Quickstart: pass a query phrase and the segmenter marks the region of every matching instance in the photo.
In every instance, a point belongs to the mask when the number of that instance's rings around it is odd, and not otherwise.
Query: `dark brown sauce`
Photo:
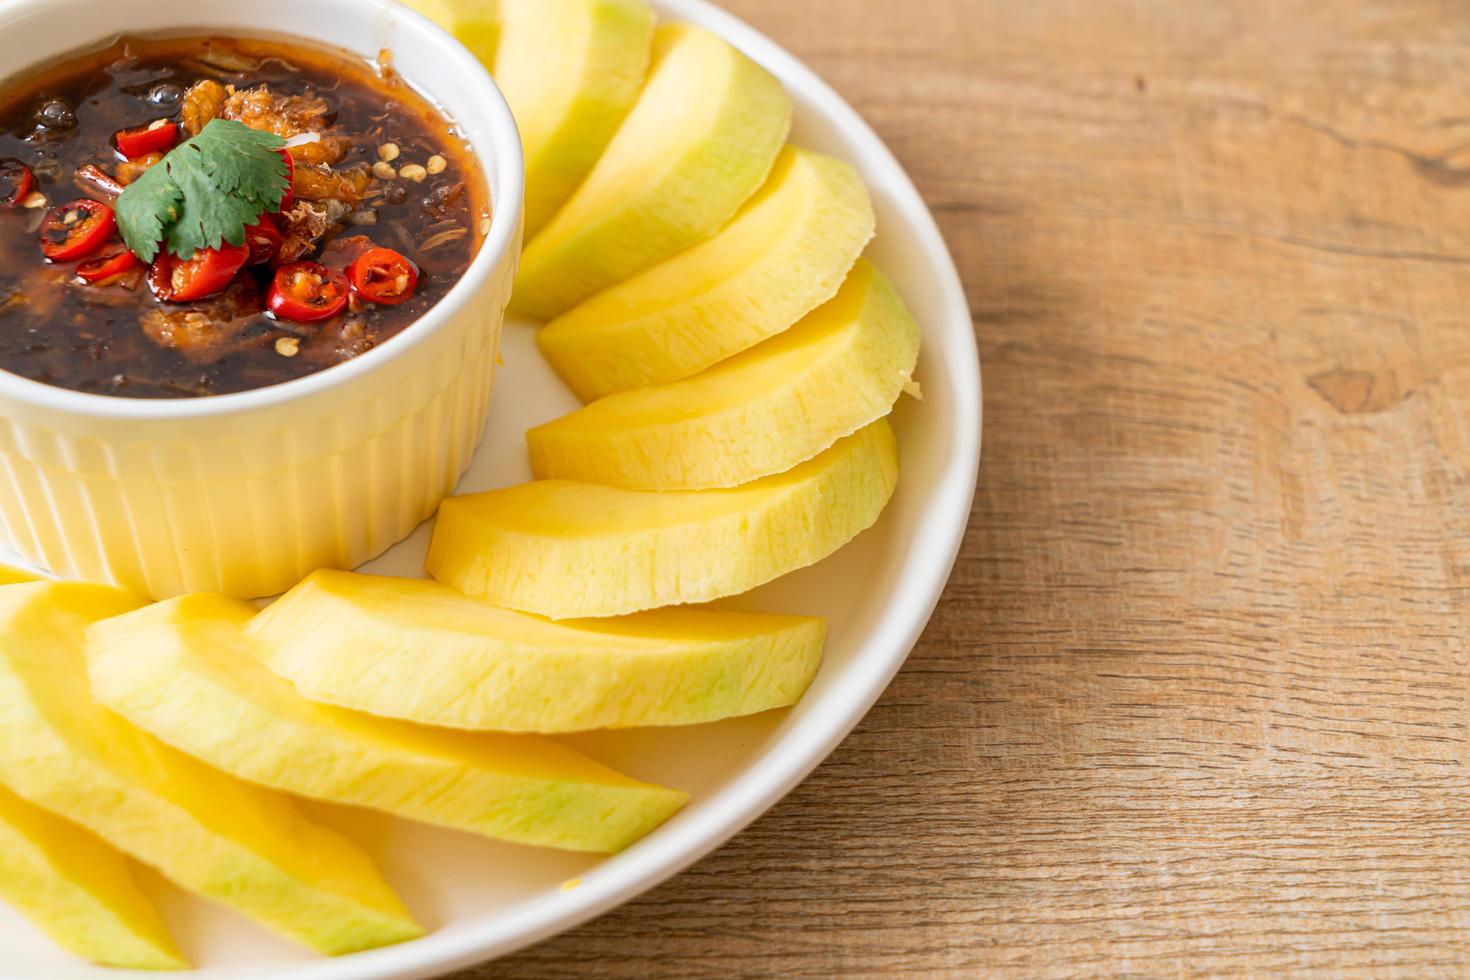
[[[328,102],[329,135],[349,137],[350,147],[332,170],[359,173],[380,161],[380,146],[396,145],[395,170],[442,157],[445,168],[420,180],[374,177],[352,216],[337,223],[306,257],[340,267],[343,241],[355,235],[400,252],[419,266],[420,278],[411,300],[395,306],[355,303],[349,312],[318,325],[272,320],[258,308],[270,278],[270,267],[242,270],[230,292],[230,314],[221,313],[221,301],[166,305],[154,297],[140,274],[103,286],[82,284],[73,264],[48,264],[41,255],[36,229],[46,208],[0,208],[0,368],[37,381],[84,392],[139,398],[180,398],[240,392],[299,378],[351,359],[393,338],[439,302],[467,270],[483,239],[490,212],[483,178],[465,144],[437,111],[392,72],[347,54],[294,41],[223,38],[126,39],[5,87],[0,94],[0,158],[15,157],[35,170],[37,189],[53,207],[85,196],[73,181],[77,168],[90,164],[112,173],[119,163],[111,142],[115,132],[165,119],[179,121],[184,90],[207,78],[244,90],[264,85],[275,95],[316,95]],[[224,316],[226,341],[207,349],[169,349],[142,328],[144,317],[193,311],[206,328]]]

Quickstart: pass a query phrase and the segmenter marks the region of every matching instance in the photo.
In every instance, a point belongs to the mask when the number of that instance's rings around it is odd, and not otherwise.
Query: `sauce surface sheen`
[[[195,397],[251,390],[306,376],[358,356],[399,334],[443,298],[469,267],[488,229],[490,211],[483,179],[466,144],[434,108],[387,67],[297,40],[214,38],[126,39],[0,88],[0,159],[18,159],[34,172],[36,197],[13,208],[0,208],[0,369],[55,386],[104,395],[147,398]],[[347,311],[322,322],[300,324],[264,313],[273,270],[269,264],[242,270],[222,294],[190,303],[164,303],[150,291],[146,268],[99,283],[82,281],[75,262],[46,262],[37,233],[47,209],[90,196],[75,177],[89,163],[113,176],[127,169],[113,145],[116,133],[168,120],[179,124],[184,139],[187,96],[211,80],[233,94],[264,90],[270,99],[319,99],[326,109],[312,125],[324,139],[293,145],[298,203],[311,206],[295,226],[289,213],[278,215],[283,231],[300,228],[302,256],[339,272],[369,245],[395,250],[418,267],[411,297],[390,305],[354,299]],[[320,147],[331,145],[338,158],[321,160]],[[334,180],[353,189],[335,199]],[[245,117],[238,121],[263,129],[261,118]],[[100,255],[124,248],[116,239]]]

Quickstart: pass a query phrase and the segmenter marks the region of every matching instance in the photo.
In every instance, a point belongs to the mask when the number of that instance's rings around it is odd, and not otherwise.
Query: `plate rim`
[[[860,145],[864,164],[882,171],[885,186],[897,190],[893,204],[936,262],[934,273],[941,280],[947,332],[955,333],[946,361],[954,388],[954,437],[950,462],[933,488],[904,568],[904,584],[890,595],[880,620],[861,642],[863,650],[878,644],[888,652],[840,675],[825,698],[844,707],[839,716],[811,713],[781,734],[761,758],[706,801],[698,818],[667,826],[631,848],[602,862],[574,891],[542,896],[488,923],[442,931],[408,943],[342,957],[272,968],[276,980],[421,980],[489,962],[578,927],[651,890],[715,851],[769,810],[817,768],[860,723],[906,661],[938,605],[964,541],[979,475],[983,408],[981,368],[971,313],[959,273],[932,213],[901,163],[864,118],[815,71],[759,30],[708,0],[649,0],[662,14],[709,28],[794,87],[849,140]],[[179,976],[201,978],[255,975],[249,966],[204,967]],[[951,329],[957,310],[968,329]],[[134,971],[108,971],[107,976],[145,976]],[[924,561],[914,568],[916,553],[923,553]]]

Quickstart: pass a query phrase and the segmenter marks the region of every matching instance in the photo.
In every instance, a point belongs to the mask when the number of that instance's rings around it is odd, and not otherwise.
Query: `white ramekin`
[[[0,372],[0,543],[61,576],[114,582],[155,598],[202,590],[249,597],[279,593],[318,566],[352,567],[386,550],[431,514],[461,476],[483,431],[504,314],[520,250],[524,165],[515,120],[488,74],[465,49],[426,19],[388,0],[130,0],[8,0],[0,4],[0,75],[13,77],[119,35],[167,31],[297,35],[371,57],[387,49],[398,72],[451,117],[478,155],[491,193],[495,216],[487,239],[467,275],[429,314],[390,342],[346,364],[306,378],[246,393],[191,400],[135,400],[80,394]]]

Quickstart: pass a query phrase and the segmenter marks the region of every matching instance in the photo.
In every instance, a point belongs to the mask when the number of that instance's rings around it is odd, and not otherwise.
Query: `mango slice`
[[[501,35],[493,72],[520,127],[526,162],[525,233],[528,240],[544,226],[587,176],[637,99],[649,68],[655,15],[645,0],[501,0]]]
[[[880,420],[791,471],[730,490],[643,492],[570,481],[541,481],[446,501],[441,507],[425,566],[436,579],[492,603],[553,618],[614,616],[667,605],[702,602],[744,592],[828,556],[876,521],[895,488],[899,469],[894,437],[886,421]]]
[[[918,326],[891,285],[871,264],[861,260],[836,298],[787,331],[690,379],[615,394],[526,433],[536,477],[578,480],[633,489],[686,490],[733,487],[785,471],[829,448],[836,441],[888,414],[913,377],[921,342]]]
[[[544,320],[714,235],[764,183],[790,130],[793,105],[778,80],[716,35],[690,25],[670,24],[655,31],[652,67],[641,95],[585,181],[525,249],[511,306],[520,314]]]
[[[38,581],[39,577],[27,571],[7,565],[0,564],[0,586]]]
[[[632,780],[555,741],[532,735],[476,734],[434,729],[312,703],[261,663],[261,641],[243,630],[256,611],[250,605],[219,596],[197,595],[175,599],[97,625],[90,630],[88,653],[93,688],[100,701],[152,735],[239,778],[308,797],[369,808],[519,843],[595,852],[619,851],[654,829],[687,802],[687,794]],[[314,635],[341,644],[333,623],[317,618],[303,640]],[[337,668],[357,678],[369,664],[361,649]],[[422,661],[408,669],[411,676],[424,672]]]
[[[122,855],[88,832],[26,802],[0,786],[0,897],[20,911],[64,950],[99,964],[130,969],[185,969],[189,965],[181,958],[154,906],[138,888]]]
[[[784,330],[833,297],[875,231],[875,215],[869,193],[858,173],[845,162],[789,146],[781,155],[766,185],[723,230],[711,239],[597,295],[549,323],[537,336],[544,355],[583,402],[631,388],[667,383],[691,376]]]
[[[488,68],[494,63],[501,29],[501,18],[497,0],[399,0],[405,5],[423,15],[454,36]]]
[[[615,619],[555,622],[487,605],[433,582],[325,571],[314,574],[258,616],[248,629],[259,638],[267,664],[309,698],[424,723],[468,729],[563,732],[593,729],[697,724],[794,704],[806,690],[820,663],[825,630],[820,618],[674,609]]]
[[[364,853],[345,838],[304,818],[285,796],[247,785],[168,747],[96,703],[89,688],[83,636],[87,625],[137,608],[140,602],[123,591],[107,587],[48,582],[0,588],[0,781],[25,799],[87,828],[126,853],[152,865],[181,886],[226,905],[319,952],[340,954],[403,941],[423,934]]]

